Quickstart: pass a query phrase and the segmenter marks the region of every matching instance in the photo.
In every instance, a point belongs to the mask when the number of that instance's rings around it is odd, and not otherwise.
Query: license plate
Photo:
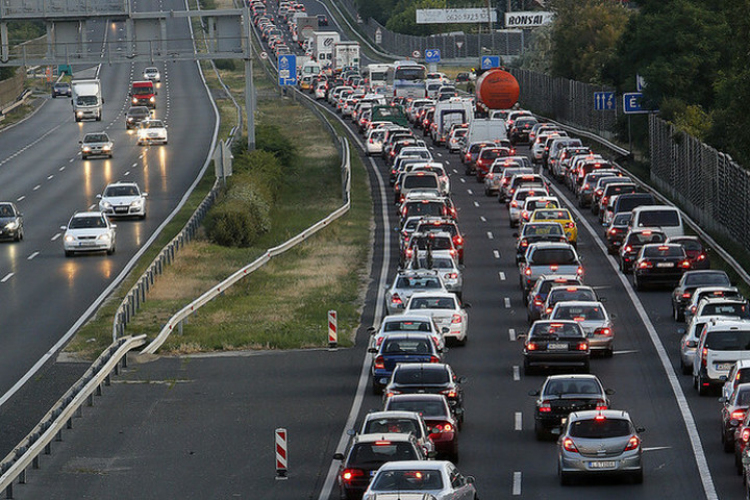
[[[611,469],[617,466],[617,461],[592,461],[588,463],[590,469]]]
[[[567,350],[568,348],[568,344],[566,343],[549,343],[547,347],[548,347],[548,350]]]
[[[729,371],[735,363],[715,363],[715,366],[716,370],[723,371]]]
[[[79,243],[79,246],[83,246],[86,247],[91,246],[95,246],[96,244],[96,242],[92,241],[84,241]]]
[[[128,208],[126,207],[116,207],[115,210],[116,213],[126,213],[128,212]]]
[[[661,268],[670,268],[674,267],[674,263],[672,262],[659,262],[661,263],[657,263],[656,267]]]

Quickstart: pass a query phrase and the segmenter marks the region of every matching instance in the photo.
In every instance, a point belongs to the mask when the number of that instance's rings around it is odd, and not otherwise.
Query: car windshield
[[[559,264],[557,265],[575,264],[577,261],[575,253],[571,248],[537,248],[530,257],[530,261],[534,264],[545,265]]]
[[[83,96],[77,96],[77,105],[82,106],[93,106],[98,104],[98,100],[97,96],[93,95],[85,95]]]
[[[586,379],[574,378],[569,379],[560,379],[550,380],[546,386],[544,392],[545,395],[552,396],[577,395],[584,394],[599,395],[603,394],[601,388],[595,380],[590,378]]]
[[[447,406],[442,401],[433,399],[398,399],[390,398],[386,404],[386,410],[391,411],[411,411],[416,412],[426,418],[446,418],[448,414]]]
[[[15,212],[11,204],[0,204],[0,217],[13,217]]]
[[[410,305],[410,309],[456,309],[455,299],[451,297],[419,297],[417,298],[412,298]]]
[[[138,196],[138,191],[137,187],[133,186],[108,186],[105,191],[104,196],[107,197],[119,197],[134,196]]]
[[[413,445],[408,442],[400,442],[378,441],[373,443],[359,443],[353,447],[348,458],[348,466],[355,466],[376,465],[391,461],[417,460],[420,459]]]
[[[397,320],[395,321],[388,321],[384,324],[383,331],[387,332],[400,331],[412,331],[431,332],[430,324],[426,321],[410,320]]]
[[[604,320],[605,316],[601,307],[592,305],[593,306],[574,306],[560,305],[553,314],[554,319],[565,320],[585,321],[594,320]]]
[[[85,143],[95,143],[108,142],[109,140],[108,136],[104,134],[88,134],[90,135],[86,135],[83,141]]]
[[[429,354],[432,352],[430,345],[431,340],[427,338],[420,339],[387,339],[383,344],[382,352],[389,354]]]
[[[70,221],[69,228],[73,229],[86,228],[102,228],[106,227],[106,222],[102,217],[98,216],[85,216],[83,217],[75,217]]]
[[[544,337],[582,337],[583,333],[578,325],[574,323],[550,322],[535,322],[529,335],[535,338]]]
[[[144,122],[144,128],[163,128],[164,126],[162,122],[158,120],[150,120],[146,122]]]
[[[439,470],[429,469],[412,469],[410,470],[400,470],[386,471],[378,474],[370,487],[372,491],[424,491],[439,490],[443,489],[443,483],[442,476]]]
[[[417,424],[415,420],[406,418],[380,418],[367,421],[361,434],[376,433],[410,433],[419,436],[420,432],[420,428]]]
[[[631,434],[631,426],[629,421],[624,419],[608,418],[592,418],[594,419],[580,420],[571,423],[569,431],[570,436],[589,439],[603,439],[627,436]]]
[[[408,366],[396,371],[393,377],[393,382],[400,384],[409,384],[432,385],[445,384],[450,381],[448,371],[444,369],[423,369],[412,366]]]

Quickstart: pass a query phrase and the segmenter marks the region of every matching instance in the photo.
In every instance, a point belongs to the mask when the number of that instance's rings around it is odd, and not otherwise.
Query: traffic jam
[[[358,66],[334,53],[325,55],[315,43],[328,32],[319,31],[303,40],[296,22],[305,17],[303,4],[282,1],[274,16],[262,0],[250,1],[255,23],[270,48],[276,49],[292,36],[306,54],[298,68],[298,88],[335,112],[361,135],[365,154],[376,161],[392,190],[388,196],[397,237],[397,266],[381,295],[386,316],[370,330],[371,392],[382,400],[382,408],[368,413],[352,432],[348,450],[333,457],[341,463],[337,480],[342,499],[374,499],[389,493],[420,492],[439,498],[478,498],[479,481],[457,469],[465,415],[464,386],[469,380],[451,367],[451,352],[483,348],[469,341],[472,304],[464,299],[466,239],[459,216],[462,208],[451,196],[459,186],[484,205],[490,203],[512,231],[512,256],[495,253],[495,259],[511,259],[518,270],[517,277],[500,274],[500,280],[516,280],[526,317],[527,329],[510,334],[521,348],[515,377],[539,377],[538,389],[529,393],[534,399],[534,439],[555,444],[557,479],[563,487],[604,477],[615,482],[639,484],[644,481],[644,448],[639,416],[610,400],[618,386],[607,387],[594,372],[615,356],[623,322],[610,309],[608,300],[587,278],[587,252],[606,251],[633,290],[671,294],[671,314],[680,338],[666,348],[679,351],[679,373],[691,379],[696,394],[719,397],[715,413],[723,451],[734,455],[735,469],[750,493],[750,411],[750,306],[726,272],[711,266],[710,248],[689,230],[679,209],[663,203],[621,168],[560,127],[510,103],[492,103],[491,91],[493,69],[476,78],[476,97],[459,91],[446,75],[409,60]],[[599,226],[597,244],[578,248],[583,212]]]

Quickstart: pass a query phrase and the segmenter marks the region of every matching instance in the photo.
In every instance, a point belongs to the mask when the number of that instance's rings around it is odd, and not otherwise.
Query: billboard
[[[434,24],[457,23],[488,23],[488,13],[490,13],[492,22],[497,22],[497,15],[496,11],[483,8],[467,8],[463,9],[418,9],[416,12],[416,24]]]
[[[530,28],[542,26],[551,22],[552,22],[554,15],[552,12],[540,11],[521,11],[517,12],[511,12],[505,13],[505,28]]]

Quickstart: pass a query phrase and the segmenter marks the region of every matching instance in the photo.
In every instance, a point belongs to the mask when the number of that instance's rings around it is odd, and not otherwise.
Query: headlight
[[[100,204],[101,207],[105,209],[109,209],[112,208],[112,204],[110,202],[106,201],[102,201]]]
[[[150,102],[155,102],[155,97],[153,96],[149,98]]]
[[[8,223],[7,223],[5,227],[8,230],[14,230],[18,228],[19,226],[19,225],[18,221],[13,221]]]
[[[84,146],[82,149],[83,152],[89,152],[91,151],[91,147],[89,146]]]
[[[142,199],[138,199],[131,202],[130,206],[133,207],[139,207],[143,205],[143,201]]]
[[[64,238],[66,242],[73,242],[75,241],[75,237],[73,236],[74,235],[66,234]]]
[[[110,145],[104,145],[102,148],[103,151],[110,151],[112,148],[112,146]]]
[[[110,235],[107,233],[103,233],[97,237],[98,240],[102,240],[106,241],[110,240]]]
[[[82,111],[78,111],[77,114],[78,117],[82,117],[83,116],[83,112]]]

